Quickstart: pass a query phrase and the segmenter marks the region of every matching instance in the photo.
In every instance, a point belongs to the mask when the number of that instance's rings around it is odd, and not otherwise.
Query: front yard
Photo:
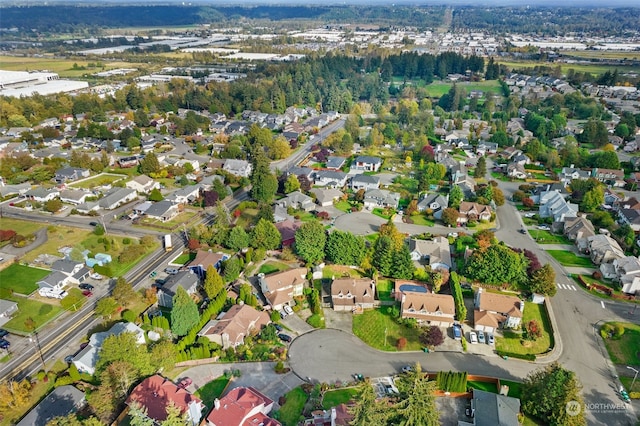
[[[216,398],[220,398],[223,392],[226,388],[229,382],[229,378],[222,376],[214,380],[209,382],[200,388],[195,392],[195,396],[199,397],[207,407],[208,409],[212,409]]]
[[[573,243],[568,239],[563,235],[559,235],[553,234],[549,231],[537,230],[529,230],[528,232],[537,243],[542,244],[565,244],[570,245]]]
[[[134,226],[146,227],[152,229],[158,229],[170,231],[177,229],[179,227],[192,221],[199,213],[193,210],[185,210],[179,214],[169,221],[163,222],[159,220],[144,217]]]
[[[323,409],[327,410],[343,403],[347,403],[352,400],[357,396],[358,392],[357,388],[344,388],[340,389],[332,390],[325,392],[322,399],[322,403]]]
[[[388,351],[397,351],[396,346],[397,340],[401,337],[407,338],[407,344],[404,350],[411,351],[421,350],[422,346],[418,339],[421,332],[420,328],[410,328],[397,322],[387,310],[391,311],[391,307],[386,307],[381,309],[369,310],[360,315],[354,315],[353,320],[353,333],[365,343],[376,349]]]
[[[21,235],[26,236],[34,233],[46,225],[42,223],[20,220],[3,217],[0,221],[0,229],[5,230],[12,230]]]
[[[640,325],[629,323],[622,323],[614,322],[609,324],[614,326],[619,325],[624,328],[624,334],[619,337],[615,337],[604,339],[605,346],[612,362],[621,367],[631,366],[637,370],[640,370]],[[629,374],[630,377],[621,376],[620,379],[628,392],[640,392],[640,380],[636,380],[632,389],[630,388],[633,380],[634,372],[625,368],[625,372]]]
[[[522,322],[523,328],[530,320],[536,320],[540,325],[542,329],[542,335],[534,341],[522,339],[522,335],[519,331],[504,330],[503,337],[496,337],[496,350],[499,352],[524,355],[533,354],[537,355],[547,352],[552,346],[553,338],[551,325],[544,304],[537,304],[525,302]]]
[[[299,387],[292,390],[285,395],[286,401],[276,413],[275,416],[284,426],[297,426],[300,420],[306,402],[308,398],[307,393]]]
[[[57,304],[53,304],[41,302],[32,298],[28,298],[23,296],[2,294],[2,298],[16,302],[18,305],[18,310],[13,316],[3,327],[9,330],[21,333],[27,333],[32,332],[25,326],[25,321],[29,318],[33,319],[35,324],[36,329],[38,329],[59,315],[64,310]]]
[[[548,253],[555,259],[564,266],[572,266],[593,268],[594,266],[589,257],[584,257],[576,255],[575,253],[562,250],[547,250]]]

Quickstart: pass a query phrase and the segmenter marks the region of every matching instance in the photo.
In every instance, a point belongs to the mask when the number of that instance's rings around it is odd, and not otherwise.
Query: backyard
[[[534,340],[523,340],[521,333],[515,331],[507,330],[503,332],[503,337],[496,337],[496,350],[499,352],[524,355],[531,354],[539,354],[547,352],[552,346],[553,341],[551,325],[544,304],[536,304],[529,302],[525,302],[525,306],[522,321],[523,326],[532,320],[536,320],[542,327],[542,336]]]
[[[277,412],[275,416],[284,426],[297,426],[306,402],[309,396],[299,387],[292,390],[285,395],[286,401]]]
[[[8,293],[18,293],[24,295],[29,295],[39,288],[36,282],[48,275],[50,271],[17,264],[14,263],[4,270],[0,271],[0,283],[3,283],[0,292],[4,297]]]
[[[412,328],[399,324],[392,316],[392,307],[366,311],[362,314],[353,316],[353,333],[365,343],[376,349],[388,351],[397,351],[396,347],[396,343],[401,336],[407,339],[407,344],[404,350],[413,351],[421,350],[422,346],[418,339],[421,332],[420,328]]]
[[[110,185],[115,182],[126,178],[126,175],[118,174],[108,174],[102,173],[100,174],[86,179],[79,182],[73,183],[69,185],[70,187],[86,189],[90,189],[102,186]]]
[[[246,230],[249,230],[251,226],[256,223],[256,218],[259,212],[258,209],[250,208],[245,208],[242,212],[236,221],[236,225],[242,227]]]
[[[324,279],[330,279],[344,277],[361,278],[362,276],[359,270],[350,268],[346,266],[336,265],[332,265],[328,266],[325,266],[322,271]]]
[[[290,269],[288,265],[282,262],[274,261],[267,261],[260,267],[259,272],[267,275],[276,272],[284,271]]]
[[[391,294],[394,288],[394,283],[392,280],[384,279],[379,279],[376,286],[378,295],[378,299],[382,301],[389,301],[394,300]]]
[[[31,263],[41,254],[48,254],[57,256],[61,256],[58,250],[63,247],[72,247],[78,245],[90,235],[90,231],[82,229],[62,226],[48,226],[47,231],[48,240],[43,244],[35,249],[27,253],[21,260]]]
[[[26,320],[30,317],[34,321],[36,330],[40,328],[47,323],[59,315],[63,310],[59,305],[55,305],[48,303],[44,303],[34,299],[18,295],[4,295],[3,293],[2,298],[16,302],[18,305],[18,311],[12,317],[3,327],[11,331],[17,332],[20,334],[27,334],[31,332],[25,324]]]
[[[325,392],[322,399],[322,403],[323,409],[327,410],[340,404],[348,402],[355,398],[358,394],[358,388],[344,388],[340,389],[332,390]]]
[[[548,253],[555,259],[564,266],[572,266],[593,268],[594,266],[589,257],[579,256],[572,252],[561,250],[547,250]]]
[[[170,231],[177,229],[179,227],[192,221],[195,216],[198,215],[198,212],[191,210],[185,210],[170,220],[165,222],[156,219],[146,218],[142,218],[136,226],[145,227],[152,229],[160,229]]]

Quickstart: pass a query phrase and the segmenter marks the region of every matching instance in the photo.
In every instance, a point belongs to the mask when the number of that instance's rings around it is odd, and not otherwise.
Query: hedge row
[[[527,360],[530,361],[535,361],[536,359],[536,355],[534,354],[525,354],[515,353],[509,352],[497,351],[497,354],[501,357],[509,357]]]
[[[467,391],[467,372],[452,372],[454,371],[444,372],[442,371],[437,373],[437,388],[442,391],[449,392],[463,393]]]

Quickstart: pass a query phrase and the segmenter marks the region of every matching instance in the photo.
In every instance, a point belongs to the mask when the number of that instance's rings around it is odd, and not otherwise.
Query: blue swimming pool
[[[401,284],[399,288],[401,292],[413,292],[426,293],[429,291],[423,286],[411,284]]]

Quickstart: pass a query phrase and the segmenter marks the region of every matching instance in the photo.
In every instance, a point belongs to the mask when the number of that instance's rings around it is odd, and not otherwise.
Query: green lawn
[[[498,82],[494,80],[488,80],[490,81],[478,82],[456,82],[457,87],[463,88],[469,93],[470,91],[479,90],[486,92],[490,91],[497,95],[502,95],[502,91]],[[446,83],[436,82],[425,86],[425,87],[430,97],[440,97],[448,92],[453,85],[453,83]]]
[[[179,256],[175,259],[174,259],[172,263],[183,265],[184,265],[194,259],[195,259],[196,254],[188,252],[189,253],[184,253]]]
[[[200,388],[195,392],[195,396],[199,397],[208,408],[211,409],[216,398],[220,398],[230,379],[222,376],[214,380],[209,382]]]
[[[323,409],[327,410],[343,403],[346,403],[353,399],[357,396],[358,392],[357,388],[343,388],[345,389],[340,389],[328,391],[324,393],[322,401],[322,405]]]
[[[553,339],[551,326],[544,304],[540,305],[528,302],[525,303],[522,322],[523,326],[530,321],[536,319],[543,329],[542,336],[535,341],[527,341],[523,343],[520,333],[513,331],[505,330],[503,333],[504,337],[496,337],[496,350],[500,352],[505,352],[523,354],[540,354],[546,352],[551,347]]]
[[[491,382],[475,381],[468,381],[466,386],[476,389],[488,392],[494,393],[498,393],[498,389],[496,384]]]
[[[413,215],[409,216],[409,218],[413,224],[417,225],[430,226],[428,227],[434,226],[435,222],[433,220],[427,219],[427,217],[423,214],[419,214],[417,215]]]
[[[92,177],[80,182],[70,184],[69,187],[88,189],[111,184],[126,177],[123,175],[99,174],[99,175]]]
[[[48,238],[46,242],[40,246],[28,252],[21,260],[28,262],[32,262],[41,254],[47,254],[59,256],[58,250],[63,247],[73,247],[78,245],[88,237],[92,233],[88,230],[63,226],[49,226],[47,229],[47,234]]]
[[[522,382],[515,382],[501,379],[500,382],[501,385],[505,385],[509,386],[509,389],[508,396],[516,398],[521,398],[521,396]]]
[[[351,210],[351,206],[348,201],[340,201],[336,203],[335,202],[334,207],[344,212],[347,212]]]
[[[14,314],[11,320],[6,323],[3,327],[11,331],[15,331],[23,333],[28,333],[30,332],[25,325],[26,318],[32,318],[35,323],[36,329],[38,329],[59,315],[63,310],[59,305],[55,305],[20,296],[14,295],[9,296],[3,295],[3,298],[11,300],[18,303],[18,312]]]
[[[185,210],[177,215],[171,220],[164,222],[154,219],[146,218],[142,218],[136,226],[142,227],[146,227],[152,229],[172,230],[176,229],[184,224],[186,224],[193,220],[194,217],[200,213],[192,210]]]
[[[611,323],[614,324],[620,324],[624,326],[625,330],[624,334],[618,339],[605,339],[605,345],[606,347],[612,362],[622,365],[630,365],[632,366],[640,364],[640,325],[629,323]]]
[[[285,395],[286,401],[284,405],[277,411],[277,417],[284,426],[297,426],[300,420],[304,406],[309,396],[299,387],[292,390]]]
[[[387,209],[378,208],[374,208],[372,212],[372,214],[373,214],[386,220],[388,220],[395,212],[396,211],[392,210],[387,211],[391,213],[392,214],[385,214],[385,210]]]
[[[563,235],[559,235],[553,234],[549,231],[537,230],[528,230],[529,234],[540,244],[565,244],[570,245],[573,243],[569,240]]]
[[[111,272],[111,276],[120,276],[124,274],[143,258],[158,247],[159,242],[155,241],[153,245],[144,247],[146,250],[142,256],[130,262],[122,263],[118,260],[120,254],[128,245],[139,244],[136,238],[130,238],[130,244],[126,245],[123,242],[126,237],[114,236],[97,236],[92,233],[86,236],[88,237],[80,243],[84,248],[89,249],[93,254],[100,253],[106,253],[112,255],[112,261],[109,265]],[[105,246],[104,239],[110,240],[109,247]],[[103,243],[98,241],[103,239]]]
[[[346,266],[338,265],[328,265],[323,268],[323,279],[330,279],[342,277],[347,275],[354,278],[361,278],[362,276],[359,270],[350,268]]]
[[[0,218],[0,229],[5,230],[14,230],[17,234],[26,236],[34,233],[45,226],[43,223],[33,222],[15,219],[8,218],[2,217],[4,218]]]
[[[546,250],[550,255],[564,266],[570,266],[589,267],[591,268],[595,266],[593,264],[590,259],[591,258],[578,256],[572,252],[568,252],[563,250]]]
[[[247,230],[253,225],[257,222],[256,218],[258,214],[258,209],[247,208],[242,211],[240,216],[236,219],[236,225],[241,226],[246,230]]]
[[[49,275],[50,271],[39,269],[17,264],[13,264],[0,272],[0,282],[2,286],[2,293],[12,291],[24,295],[29,295],[38,289],[36,282],[48,275]]]
[[[383,279],[378,281],[377,286],[376,286],[378,294],[378,299],[382,301],[389,301],[394,300],[391,294],[394,289],[394,282],[391,280]]]
[[[263,273],[266,275],[276,272],[278,272],[290,269],[288,265],[284,263],[275,261],[268,261],[261,266],[259,270],[259,273]]]
[[[404,336],[407,340],[406,350],[420,350],[422,346],[418,339],[420,332],[420,328],[410,328],[398,323],[387,311],[391,307],[387,307],[379,309],[366,311],[362,314],[353,316],[353,331],[356,336],[360,338],[363,342],[376,349],[391,351],[397,351],[396,346],[397,339]]]

